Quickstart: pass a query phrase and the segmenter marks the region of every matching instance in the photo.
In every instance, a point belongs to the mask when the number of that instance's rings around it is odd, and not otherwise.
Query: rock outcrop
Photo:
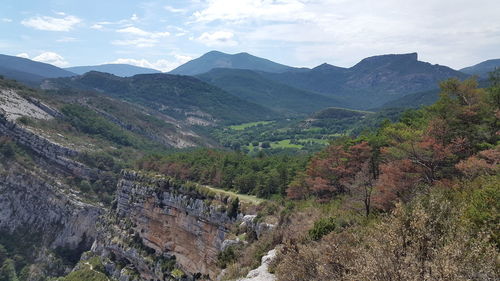
[[[267,255],[263,256],[261,260],[261,265],[255,269],[251,270],[247,275],[246,277],[238,280],[239,281],[274,281],[277,279],[274,274],[270,273],[269,271],[269,267],[271,263],[275,258],[277,253],[275,248],[267,253]]]
[[[228,226],[234,221],[227,215],[225,206],[228,202],[226,198],[215,197],[209,198],[193,187],[182,185],[168,178],[149,176],[130,171],[124,171],[123,176],[118,185],[116,200],[116,211],[108,216],[107,221],[103,223],[101,235],[91,249],[105,257],[114,256],[131,264],[140,275],[142,279],[164,280],[169,272],[161,272],[159,261],[175,257],[176,265],[185,272],[192,276],[209,276],[213,278],[217,275],[217,257],[225,237],[228,232]]]

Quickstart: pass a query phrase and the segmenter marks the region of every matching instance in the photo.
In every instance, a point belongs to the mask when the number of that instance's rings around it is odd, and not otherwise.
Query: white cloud
[[[149,32],[133,26],[129,26],[131,27],[128,27],[117,30],[117,32],[122,33],[123,33],[145,37],[156,38],[168,37],[171,34],[168,32]]]
[[[315,15],[306,11],[305,6],[308,0],[281,0],[277,1],[265,0],[208,0],[206,8],[200,11],[196,11],[193,15],[197,21],[208,22],[219,20],[240,22],[250,20],[292,21],[312,19]]]
[[[133,14],[130,19],[133,21],[138,21],[139,19],[139,17],[135,14]]]
[[[177,8],[167,5],[168,6],[164,6],[164,9],[170,12],[175,13],[185,13],[188,11],[185,9]]]
[[[29,59],[29,55],[26,53],[20,53],[15,56],[19,57]]]
[[[60,55],[54,52],[45,52],[33,58],[33,60],[50,64],[60,67],[68,66],[68,62]]]
[[[4,22],[9,23],[13,21],[12,19],[8,18],[2,18],[1,21]]]
[[[183,55],[173,55],[175,60],[168,60],[162,59],[155,61],[149,61],[145,59],[120,58],[114,61],[109,63],[124,64],[129,64],[137,66],[155,69],[160,71],[165,72],[169,71],[186,62],[193,59],[192,57]]]
[[[149,32],[133,26],[129,26],[131,27],[128,27],[117,30],[117,32],[122,33],[139,36],[153,38],[158,38],[167,37],[171,34],[168,32]]]
[[[153,47],[158,43],[161,38],[169,37],[171,33],[164,31],[166,32],[149,32],[133,26],[129,26],[121,29],[115,30],[119,33],[125,34],[128,38],[121,40],[116,40],[111,43],[115,45],[128,46],[132,46],[144,48],[145,47]]]
[[[147,47],[151,47],[155,46],[158,41],[157,39],[143,38],[137,38],[137,39],[117,40],[110,42],[114,45],[125,46],[137,47],[142,48]]]
[[[65,43],[70,42],[74,42],[79,41],[76,38],[72,37],[63,37],[58,39],[55,41]]]
[[[103,28],[103,25],[101,24],[93,24],[90,28],[92,29],[99,30]]]
[[[82,21],[80,18],[74,16],[62,14],[63,18],[58,18],[46,16],[39,16],[26,19],[21,22],[24,25],[38,30],[53,31],[70,31],[74,26]]]
[[[216,47],[227,46],[234,46],[238,45],[238,42],[233,39],[235,35],[231,32],[227,31],[215,31],[217,32],[209,33],[210,32],[205,32],[200,36],[196,39],[200,42],[201,42],[206,45],[212,47],[212,46]]]

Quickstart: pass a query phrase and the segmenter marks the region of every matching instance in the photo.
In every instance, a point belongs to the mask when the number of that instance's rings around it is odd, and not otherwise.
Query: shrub
[[[237,256],[235,251],[234,246],[229,246],[231,247],[228,247],[223,251],[218,254],[217,261],[217,265],[221,268],[225,269],[228,265],[232,263],[236,260]]]
[[[322,218],[315,222],[313,228],[309,230],[309,236],[311,239],[316,241],[321,239],[324,236],[335,230],[336,226],[335,218],[331,217],[327,217],[329,218]]]

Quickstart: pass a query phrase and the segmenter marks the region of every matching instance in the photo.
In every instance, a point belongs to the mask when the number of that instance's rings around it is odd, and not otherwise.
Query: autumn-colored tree
[[[323,202],[327,201],[336,195],[344,193],[350,193],[356,176],[362,169],[364,163],[372,161],[372,149],[366,141],[365,141],[346,147],[339,145],[330,145],[324,152],[319,154],[310,161],[306,172],[307,176],[304,181],[308,188],[317,199],[318,201]],[[373,177],[374,173],[370,173],[369,169],[367,169],[368,176]],[[371,168],[371,164],[366,164]]]
[[[407,201],[413,193],[416,186],[420,179],[418,174],[416,173],[414,164],[408,159],[397,160],[382,164],[380,167],[381,174],[377,182],[376,191],[377,193],[374,199],[376,206],[381,209],[386,210],[392,209],[397,201],[402,200]]]
[[[476,155],[472,156],[465,160],[460,161],[455,167],[468,178],[471,179],[481,175],[489,174],[492,175],[500,173],[500,145],[494,149],[486,150],[480,152]]]

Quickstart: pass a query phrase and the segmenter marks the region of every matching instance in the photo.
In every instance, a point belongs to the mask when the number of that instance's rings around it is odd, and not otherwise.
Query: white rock
[[[270,264],[274,259],[276,256],[276,249],[274,249],[270,251],[266,255],[262,257],[261,265],[257,268],[253,270],[250,271],[245,278],[240,279],[237,281],[272,281],[276,280],[276,278],[274,274],[269,273],[268,269]]]

